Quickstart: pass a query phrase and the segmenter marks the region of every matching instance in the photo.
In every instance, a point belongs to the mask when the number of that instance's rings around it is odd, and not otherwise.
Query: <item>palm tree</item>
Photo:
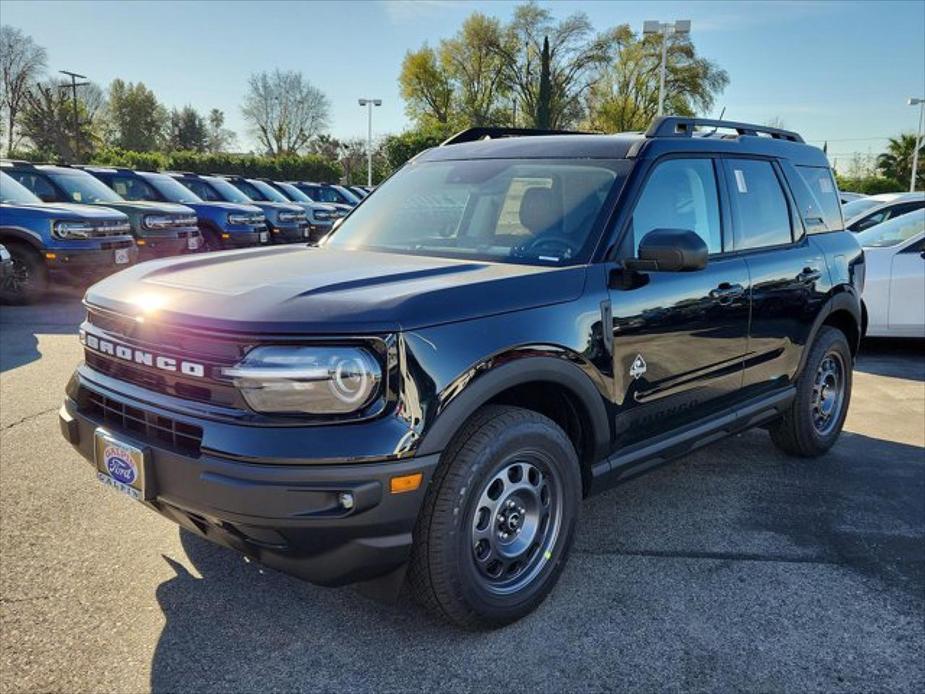
[[[879,155],[877,159],[877,167],[884,176],[895,180],[906,186],[910,180],[914,149],[916,145],[916,136],[912,134],[902,134],[895,138],[890,138],[886,152]],[[916,189],[921,189],[925,181],[925,146],[920,142],[919,149],[919,158]]]

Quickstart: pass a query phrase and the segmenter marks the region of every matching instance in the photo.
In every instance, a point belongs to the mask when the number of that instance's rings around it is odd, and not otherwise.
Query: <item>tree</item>
[[[107,108],[108,124],[111,129],[112,144],[123,149],[138,151],[151,151],[159,149],[163,142],[169,119],[166,109],[158,102],[154,93],[142,83],[127,83],[117,78],[110,84]]]
[[[47,57],[45,49],[35,44],[31,38],[16,28],[3,24],[0,28],[0,109],[5,110],[6,119],[5,128],[7,140],[7,152],[13,150],[16,144],[18,119],[30,88],[45,70]]]
[[[662,41],[662,35],[638,37],[627,27],[622,27],[617,31],[618,59],[604,73],[601,80],[591,88],[588,99],[589,126],[599,130],[614,132],[646,129],[657,114]],[[710,61],[698,56],[688,35],[673,34],[668,37],[665,88],[665,113],[677,115],[695,115],[697,111],[707,112],[712,108],[716,95],[722,91],[729,82],[727,73]]]
[[[215,153],[227,151],[233,145],[236,140],[236,136],[234,132],[224,127],[225,118],[223,113],[220,109],[214,108],[209,113],[207,121],[207,128],[206,147],[209,152]]]
[[[390,135],[385,138],[382,149],[386,162],[390,170],[394,170],[402,166],[410,159],[422,151],[439,145],[450,134],[448,130],[441,131],[436,129],[426,130],[418,129],[407,131],[399,135]]]
[[[406,101],[406,114],[420,124],[428,123],[447,124],[453,116],[453,104],[454,88],[449,73],[439,61],[436,52],[426,44],[417,51],[409,51],[404,58],[399,78],[399,84],[402,98]]]
[[[544,127],[557,128],[570,126],[578,122],[583,113],[585,95],[598,79],[602,69],[612,61],[622,30],[618,28],[595,34],[591,22],[584,13],[576,13],[557,23],[553,22],[551,13],[533,2],[516,7],[512,22],[506,28],[503,37],[495,43],[494,50],[500,58],[506,83],[517,96],[529,126],[537,127],[542,120]]]
[[[322,134],[314,138],[310,144],[309,151],[331,161],[339,160],[342,144],[338,139],[326,134]]]
[[[29,140],[36,154],[42,158],[76,161],[83,159],[83,154],[94,151],[98,138],[93,131],[93,103],[78,98],[78,125],[75,139],[73,105],[72,98],[67,83],[50,81],[45,83],[37,83],[26,95],[25,102],[21,111],[19,128],[22,135]]]
[[[180,110],[175,108],[171,111],[169,127],[168,150],[187,150],[199,152],[206,151],[208,143],[208,134],[205,119],[191,106],[187,105]]]
[[[494,47],[501,41],[502,30],[500,22],[475,11],[464,22],[461,28],[453,38],[440,42],[440,60],[443,70],[453,87],[454,97],[453,109],[468,126],[487,126],[509,121],[509,116],[505,107],[499,100],[507,94],[502,63]]]
[[[897,137],[888,140],[887,151],[878,156],[876,162],[877,169],[887,178],[899,181],[904,188],[908,186],[911,178],[913,157],[916,144],[916,134],[901,134]],[[919,153],[918,170],[916,174],[916,190],[925,187],[925,143],[919,143]]]
[[[249,89],[242,106],[242,114],[249,123],[252,131],[265,151],[271,155],[293,154],[305,151],[312,138],[327,128],[330,108],[328,99],[320,90],[312,85],[299,71],[281,71],[277,69],[272,73],[263,72],[252,75],[249,81]]]

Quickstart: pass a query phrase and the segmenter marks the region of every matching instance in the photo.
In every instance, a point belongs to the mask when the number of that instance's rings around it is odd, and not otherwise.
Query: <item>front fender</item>
[[[437,411],[434,422],[425,430],[417,455],[425,455],[442,451],[469,417],[493,398],[508,389],[528,383],[552,383],[564,389],[581,404],[589,420],[595,445],[595,458],[605,455],[610,444],[610,427],[606,408],[600,392],[582,365],[583,360],[577,355],[558,348],[530,346],[510,350],[479,363],[455,380],[439,394]]]

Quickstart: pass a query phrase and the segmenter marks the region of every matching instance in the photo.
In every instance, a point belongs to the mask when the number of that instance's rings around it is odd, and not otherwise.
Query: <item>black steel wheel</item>
[[[47,271],[42,260],[36,251],[26,244],[18,243],[8,243],[7,248],[12,258],[12,270],[0,281],[0,301],[7,304],[21,304],[34,302],[44,294],[47,288]]]
[[[576,450],[562,429],[553,421],[537,412],[515,407],[492,405],[479,410],[463,427],[446,451],[427,493],[415,532],[408,580],[415,596],[436,615],[468,628],[502,626],[525,616],[541,603],[559,578],[571,545],[581,497],[581,475]]]

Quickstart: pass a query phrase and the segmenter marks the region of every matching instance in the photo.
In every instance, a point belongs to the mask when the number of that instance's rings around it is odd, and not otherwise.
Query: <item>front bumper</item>
[[[131,245],[114,248],[77,249],[56,247],[46,249],[43,253],[47,270],[52,277],[68,276],[83,278],[95,278],[104,276],[125,268],[137,262],[138,258],[138,248],[133,242]],[[127,258],[125,262],[117,262],[117,258]]]
[[[303,241],[307,242],[309,238],[308,226],[303,224],[291,226],[275,226],[270,229],[271,242],[278,243],[293,243]]]
[[[240,230],[236,227],[230,227],[221,233],[221,240],[223,245],[227,248],[241,248],[269,244],[270,231],[264,226],[260,227],[247,227],[246,230]]]
[[[68,395],[58,414],[62,435],[94,466],[95,431],[100,426],[112,435],[145,451],[147,479],[152,486],[143,504],[198,535],[241,552],[266,565],[322,585],[339,585],[381,577],[402,566],[410,555],[412,532],[431,476],[437,464],[439,455],[377,462],[329,462],[314,464],[280,464],[271,459],[244,461],[203,448],[196,451],[162,435],[166,421],[180,422],[184,437],[199,428],[207,441],[211,421],[190,419],[137,400],[132,400],[83,379],[79,371],[68,386]],[[423,480],[415,492],[390,493],[391,477],[421,472]],[[236,435],[244,438],[274,436],[264,428],[240,426]],[[353,494],[354,506],[346,510],[339,500],[342,492]],[[94,406],[100,395],[106,396],[107,409]],[[335,426],[327,427],[330,437],[344,436]],[[84,400],[90,384],[93,395],[91,401]],[[109,407],[122,414],[113,419]],[[315,425],[311,437],[322,434]]]
[[[198,228],[192,228],[161,235],[147,233],[140,237],[136,241],[139,247],[139,257],[146,260],[156,258],[170,257],[187,253],[196,252],[203,247],[203,238]]]

